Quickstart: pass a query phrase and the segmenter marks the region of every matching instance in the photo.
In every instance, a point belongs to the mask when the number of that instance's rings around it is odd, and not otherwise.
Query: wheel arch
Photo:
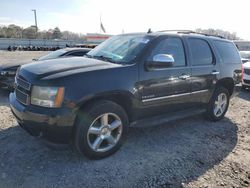
[[[216,84],[216,88],[221,87],[225,87],[228,91],[230,95],[230,97],[233,93],[234,89],[234,84],[235,86],[233,78],[226,77],[228,78],[223,78],[219,80]]]
[[[77,105],[77,109],[80,110],[98,101],[100,101],[104,100],[113,102],[121,106],[125,111],[128,117],[130,123],[132,121],[133,117],[133,107],[135,100],[132,94],[128,92],[118,91],[120,92],[115,91],[117,92],[108,93],[104,93],[82,99]]]

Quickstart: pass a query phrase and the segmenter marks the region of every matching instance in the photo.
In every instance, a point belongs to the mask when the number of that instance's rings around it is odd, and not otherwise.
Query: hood
[[[47,77],[53,77],[53,75],[60,75],[60,77],[67,76],[65,75],[73,74],[77,71],[78,72],[86,72],[95,70],[104,69],[120,66],[122,66],[121,65],[110,63],[108,62],[95,59],[83,57],[72,57],[70,58],[62,58],[50,60],[40,61],[23,65],[20,70],[19,74],[22,74],[23,76],[32,77],[36,77],[36,79],[41,79]]]

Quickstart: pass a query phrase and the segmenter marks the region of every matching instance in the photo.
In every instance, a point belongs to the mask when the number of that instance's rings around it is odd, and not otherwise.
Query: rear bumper
[[[60,143],[64,144],[70,142],[72,138],[72,133],[75,116],[69,109],[65,108],[55,109],[51,109],[34,106],[31,105],[27,106],[22,105],[21,103],[17,101],[14,93],[11,93],[9,97],[11,110],[18,122],[21,127],[33,136],[38,136],[46,139],[49,141],[56,143]]]

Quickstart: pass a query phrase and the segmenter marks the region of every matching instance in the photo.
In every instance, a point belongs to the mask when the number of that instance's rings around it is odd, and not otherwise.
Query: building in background
[[[91,43],[98,44],[104,41],[113,35],[104,34],[94,33],[87,33],[87,35],[85,37],[87,43]]]

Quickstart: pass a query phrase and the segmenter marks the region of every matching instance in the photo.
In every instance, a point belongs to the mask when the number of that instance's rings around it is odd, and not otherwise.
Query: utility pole
[[[36,34],[38,31],[37,20],[36,9],[34,9],[30,10],[34,12],[35,22],[36,30]]]

